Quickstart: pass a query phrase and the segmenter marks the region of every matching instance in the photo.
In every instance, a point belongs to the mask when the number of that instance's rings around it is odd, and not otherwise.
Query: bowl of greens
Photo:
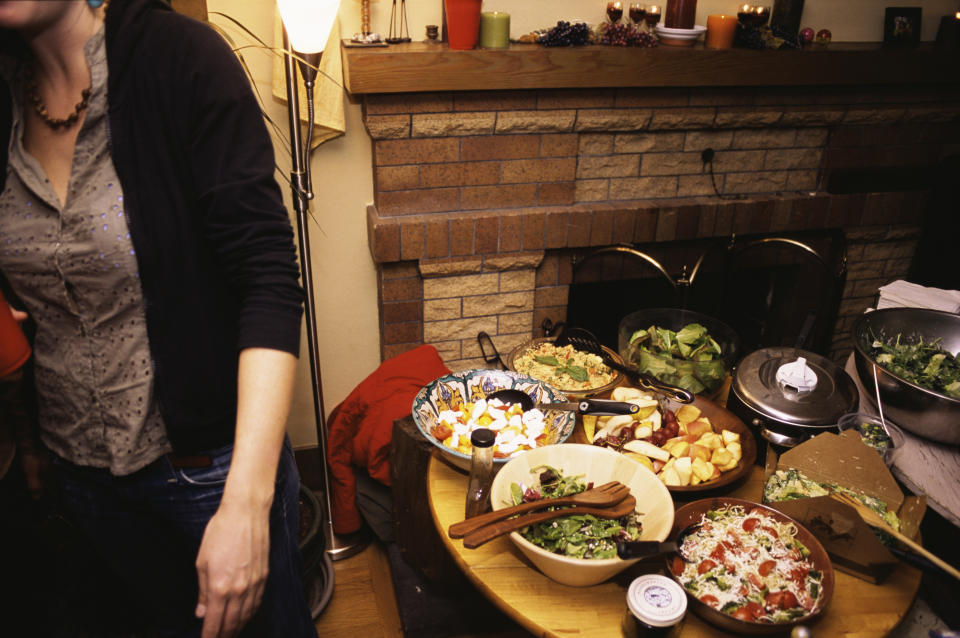
[[[888,308],[870,312],[859,317],[852,329],[857,373],[871,400],[876,401],[875,387],[878,387],[885,417],[901,427],[927,439],[949,444],[960,444],[960,364],[955,356],[960,349],[960,314],[917,308]]]
[[[511,459],[498,471],[491,488],[491,504],[494,511],[525,501],[571,495],[613,481],[618,481],[628,486],[636,502],[635,512],[620,519],[600,519],[587,514],[579,515],[571,508],[571,515],[532,525],[510,534],[511,540],[539,571],[553,580],[569,586],[591,586],[605,581],[637,562],[640,558],[622,559],[617,556],[616,540],[664,541],[669,535],[673,524],[674,506],[668,489],[647,467],[613,450],[590,445],[564,443],[534,449]]]
[[[730,327],[717,319],[700,313],[679,309],[658,308],[637,311],[624,317],[619,323],[619,351],[624,360],[637,367],[639,371],[650,375],[661,381],[679,386],[695,394],[710,396],[718,391],[736,360],[739,346],[738,336]]]

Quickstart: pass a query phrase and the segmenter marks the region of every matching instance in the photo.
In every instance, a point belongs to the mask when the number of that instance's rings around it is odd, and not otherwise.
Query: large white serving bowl
[[[670,534],[674,518],[674,506],[669,492],[664,484],[646,467],[624,455],[609,449],[591,445],[564,443],[528,451],[512,459],[502,467],[493,482],[491,490],[492,509],[497,510],[511,505],[510,487],[512,483],[520,483],[528,487],[539,485],[540,467],[545,465],[558,469],[566,476],[577,475],[596,486],[616,480],[628,486],[637,503],[638,517],[642,525],[642,540],[665,541]],[[605,581],[638,561],[640,559],[579,559],[551,553],[529,542],[518,532],[512,532],[509,538],[543,574],[560,583],[572,586],[591,586]]]

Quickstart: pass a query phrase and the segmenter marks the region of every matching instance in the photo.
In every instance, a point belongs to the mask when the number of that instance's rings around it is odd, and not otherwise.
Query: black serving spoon
[[[558,402],[554,403],[536,403],[532,397],[521,390],[511,389],[497,390],[486,397],[488,400],[497,399],[506,404],[519,404],[524,411],[536,408],[542,411],[551,410],[574,411],[582,415],[608,416],[613,415],[629,415],[639,412],[639,406],[631,403],[597,399],[584,399],[575,403]]]
[[[700,528],[701,523],[694,523],[677,532],[674,541],[617,541],[617,554],[621,559],[648,558],[670,553],[676,553],[684,562],[689,562],[688,558],[681,553],[680,549],[686,537]]]

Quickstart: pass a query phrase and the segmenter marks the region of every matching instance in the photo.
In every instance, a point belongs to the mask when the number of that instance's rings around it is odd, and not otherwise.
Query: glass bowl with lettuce
[[[664,382],[676,385],[696,394],[711,396],[721,388],[728,372],[736,361],[739,343],[738,335],[728,326],[719,320],[704,314],[681,309],[657,308],[637,311],[622,318],[619,327],[619,352],[627,362],[636,366],[640,372],[644,372]]]

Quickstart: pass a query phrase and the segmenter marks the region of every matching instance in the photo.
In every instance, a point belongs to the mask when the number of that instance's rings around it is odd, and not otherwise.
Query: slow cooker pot
[[[779,451],[791,448],[825,431],[837,432],[837,422],[842,415],[855,411],[859,402],[859,394],[853,379],[837,364],[818,354],[794,348],[772,347],[758,350],[746,356],[739,364],[734,373],[727,408],[743,420],[760,440],[766,441]],[[758,463],[763,465],[767,446],[761,444],[758,448]]]

